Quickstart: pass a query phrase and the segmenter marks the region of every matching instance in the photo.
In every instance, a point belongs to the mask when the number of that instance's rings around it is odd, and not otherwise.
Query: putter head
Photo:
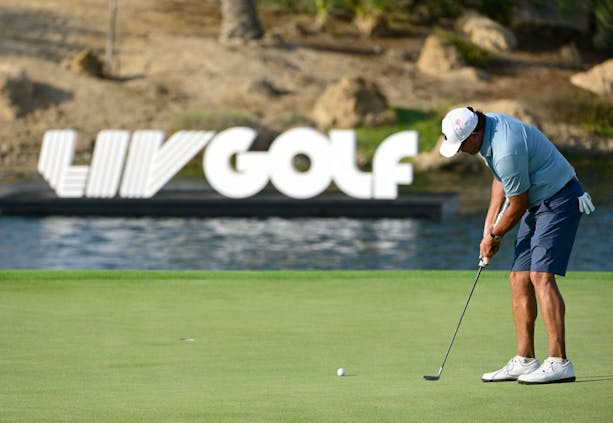
[[[440,376],[439,375],[435,376],[425,376],[427,375],[423,376],[424,379],[430,381],[435,381],[439,380]]]

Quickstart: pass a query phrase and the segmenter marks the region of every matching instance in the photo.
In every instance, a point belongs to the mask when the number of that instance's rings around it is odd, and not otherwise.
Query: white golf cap
[[[478,121],[477,114],[465,107],[451,110],[442,121],[442,132],[444,136],[443,142],[440,148],[440,154],[446,157],[452,157],[457,153],[463,141],[467,139],[477,126]]]

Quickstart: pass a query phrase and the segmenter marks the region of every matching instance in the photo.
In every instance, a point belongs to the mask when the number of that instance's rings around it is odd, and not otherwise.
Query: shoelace
[[[515,358],[512,358],[507,364],[505,367],[505,368],[506,373],[510,373],[508,372],[515,367],[515,362],[518,361],[520,361]]]
[[[552,361],[545,361],[541,367],[541,372],[545,373],[546,372],[553,372],[554,362]]]

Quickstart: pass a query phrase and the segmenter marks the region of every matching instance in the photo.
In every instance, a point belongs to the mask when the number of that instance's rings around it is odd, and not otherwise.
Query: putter
[[[439,380],[457,334],[471,298],[472,296],[479,278],[482,271],[489,263],[489,257],[481,257],[479,261],[477,274],[460,317],[441,365],[436,375],[424,375],[423,378],[429,381],[437,381]],[[499,222],[509,205],[509,200],[506,199],[495,221],[494,226]]]

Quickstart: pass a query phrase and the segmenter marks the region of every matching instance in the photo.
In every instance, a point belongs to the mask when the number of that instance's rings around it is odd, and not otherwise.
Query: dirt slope
[[[119,2],[114,79],[99,79],[73,73],[62,63],[84,48],[93,48],[103,56],[109,19],[108,2],[103,0],[3,0],[0,6],[0,61],[23,67],[35,85],[34,107],[24,117],[0,124],[0,176],[5,177],[15,172],[26,174],[34,172],[43,134],[48,129],[73,128],[79,131],[80,159],[86,160],[98,130],[114,128],[170,130],[174,114],[180,111],[213,109],[241,111],[256,116],[263,124],[275,127],[282,120],[297,114],[308,117],[315,101],[327,84],[348,75],[359,75],[377,81],[391,105],[423,109],[446,106],[476,99],[514,98],[526,102],[545,122],[551,120],[551,111],[542,106],[550,99],[576,92],[567,79],[577,70],[555,65],[556,54],[513,53],[502,59],[485,82],[444,82],[416,71],[415,62],[428,29],[418,28],[397,36],[370,40],[359,36],[350,26],[340,26],[331,34],[310,33],[308,17],[283,17],[259,14],[268,37],[262,43],[229,46],[216,41],[220,18],[218,2],[191,0],[131,0]],[[254,82],[263,79],[271,82],[284,94],[271,98],[255,94],[247,88]]]

